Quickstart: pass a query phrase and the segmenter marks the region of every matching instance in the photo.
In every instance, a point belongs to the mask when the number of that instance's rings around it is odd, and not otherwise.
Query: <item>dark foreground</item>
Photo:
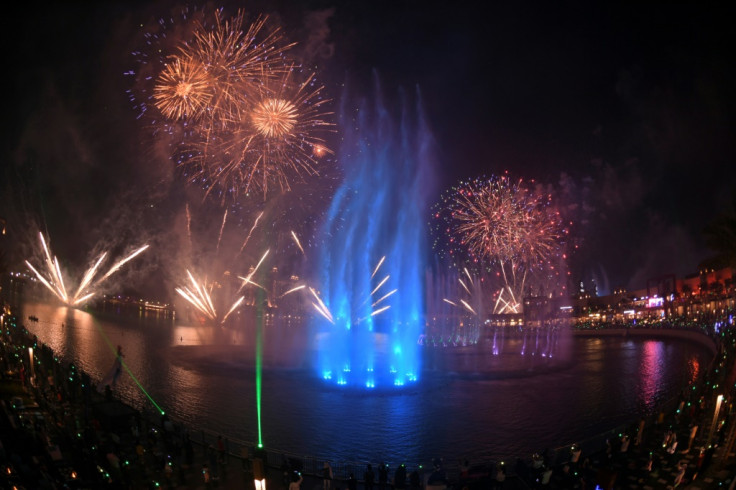
[[[85,374],[55,358],[49,348],[40,344],[10,315],[5,315],[0,344],[2,375],[0,382],[0,465],[2,488],[51,489],[121,488],[126,489],[169,488],[254,488],[254,462],[260,454],[252,448],[232,449],[225,439],[206,439],[163,416],[146,415],[117,400],[111,390],[100,394]],[[736,465],[733,453],[734,426],[732,422],[733,346],[730,333],[718,341],[721,349],[710,370],[697,385],[686,387],[674,407],[665,407],[657,417],[636,422],[581,445],[579,455],[569,447],[504,464],[471,461],[466,465],[441,461],[429,462],[425,468],[406,468],[406,482],[396,478],[404,469],[388,468],[388,488],[465,489],[505,488],[604,489],[732,488]],[[303,474],[302,489],[323,488],[322,463],[268,453],[265,458],[267,489],[287,489],[297,470]],[[331,489],[369,488],[364,479],[364,468],[333,463],[334,473]],[[716,411],[718,393],[727,395]],[[34,347],[33,367],[27,348]],[[376,489],[381,488],[376,470]],[[356,481],[348,481],[352,472]]]

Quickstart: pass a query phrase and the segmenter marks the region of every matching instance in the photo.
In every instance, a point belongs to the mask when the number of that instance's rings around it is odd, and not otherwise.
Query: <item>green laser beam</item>
[[[261,307],[256,317],[257,326],[256,331],[256,340],[255,345],[256,349],[255,356],[255,370],[256,402],[258,438],[258,447],[262,449],[263,445],[261,418],[261,405],[262,383],[262,343],[263,331],[264,313]],[[264,298],[263,290],[259,290],[258,297],[258,304],[262,306]]]
[[[122,365],[131,378],[150,401],[160,413],[162,415],[166,414],[161,408],[153,399],[150,395],[140,383],[130,370],[125,362],[121,358],[120,360]],[[117,350],[108,337],[104,331],[98,324],[97,322],[93,320],[93,323],[98,330],[101,334],[103,338],[108,345],[112,351],[117,357]]]

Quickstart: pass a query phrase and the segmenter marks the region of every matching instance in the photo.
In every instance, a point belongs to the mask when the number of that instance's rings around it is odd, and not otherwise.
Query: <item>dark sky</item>
[[[387,92],[418,87],[438,148],[440,187],[447,188],[463,179],[506,172],[554,186],[560,203],[573,218],[580,249],[571,268],[579,279],[595,278],[603,291],[620,286],[637,288],[656,275],[692,273],[707,255],[700,231],[716,214],[730,209],[734,188],[736,145],[733,128],[735,73],[731,46],[736,45],[730,11],[696,3],[542,2],[333,2],[259,2],[221,4],[232,13],[238,6],[271,15],[311,58],[329,95],[338,100],[344,81],[361,90],[376,69]],[[30,13],[12,19],[4,33],[6,96],[3,154],[6,180],[1,215],[31,216],[50,233],[59,254],[85,261],[100,239],[122,246],[126,240],[134,241],[148,200],[164,215],[160,197],[182,183],[173,182],[165,160],[141,144],[143,129],[126,94],[132,80],[122,73],[137,68],[131,52],[139,47],[145,27],[160,17],[169,17],[177,2],[35,2]],[[131,211],[119,203],[133,201],[138,209]],[[15,230],[18,243],[28,239]],[[156,234],[155,225],[143,234]]]

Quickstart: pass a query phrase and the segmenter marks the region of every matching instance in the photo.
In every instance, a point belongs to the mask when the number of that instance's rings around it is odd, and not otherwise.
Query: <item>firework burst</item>
[[[162,33],[149,44],[166,54],[155,64],[150,56],[145,58],[147,73],[156,64],[153,74],[137,79],[154,80],[153,89],[145,88],[143,100],[151,101],[154,110],[150,110],[147,103],[138,102],[141,113],[150,116],[157,135],[165,135],[172,145],[172,158],[181,174],[189,183],[205,189],[205,198],[216,195],[223,205],[229,200],[235,202],[240,194],[262,194],[264,199],[270,190],[289,191],[293,180],[318,174],[319,161],[330,151],[322,135],[334,125],[325,120],[330,113],[323,108],[328,101],[322,95],[323,88],[316,84],[314,74],[303,70],[287,55],[293,44],[287,42],[279,29],[268,27],[267,17],[259,17],[249,25],[242,9],[229,19],[218,9],[213,17],[203,13],[194,20],[185,17],[184,22],[188,27],[180,30],[181,35],[175,49]]]
[[[554,269],[554,259],[561,253],[563,239],[567,233],[559,213],[552,205],[551,195],[540,191],[539,187],[527,184],[523,180],[513,181],[506,176],[495,176],[489,179],[478,179],[453,187],[435,207],[433,216],[435,223],[435,250],[451,260],[456,267],[470,267],[491,277],[496,276],[502,281],[496,296],[494,311],[507,312],[517,312],[521,309],[520,300],[525,292],[531,275],[536,275],[534,283]]]
[[[207,107],[209,107],[214,96],[214,87],[213,80],[207,71],[204,64],[196,60],[184,58],[177,58],[167,65],[159,76],[154,91],[153,97],[155,106],[166,118],[174,121],[187,119],[195,121],[200,120],[204,115]]]
[[[292,65],[278,79],[272,80],[266,77],[256,93],[241,105],[240,110],[222,124],[216,133],[204,133],[193,147],[195,156],[182,162],[182,167],[188,172],[190,182],[209,183],[206,192],[259,193],[266,197],[269,190],[290,191],[292,180],[319,174],[318,169],[321,159],[327,153],[331,153],[321,135],[334,126],[324,119],[330,114],[323,108],[328,101],[321,96],[323,87],[315,85],[314,75],[307,75],[303,82],[296,81],[299,71]]]

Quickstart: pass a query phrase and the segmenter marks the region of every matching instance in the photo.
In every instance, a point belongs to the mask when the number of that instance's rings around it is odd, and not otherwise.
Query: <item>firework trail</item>
[[[293,292],[304,289],[307,286],[305,285],[299,285],[287,291],[280,296],[280,298],[282,298],[287,295]]]
[[[242,253],[242,252],[246,246],[251,236],[253,231],[256,227],[259,221],[263,215],[265,213],[261,212],[256,218],[249,232],[240,249],[238,254]]]
[[[112,266],[110,270],[98,281],[98,284],[103,281],[110,276],[120,269],[123,265],[134,258],[147,249],[150,245],[145,245],[135,251],[128,256]]]
[[[185,211],[186,213],[186,222],[187,236],[189,243],[189,247],[191,251],[192,245],[191,222],[191,216],[190,212],[189,203],[186,203]]]
[[[295,232],[292,229],[291,234],[296,244],[304,256],[305,254],[305,252]]]
[[[107,252],[102,253],[95,263],[85,273],[74,294],[70,295],[67,291],[57,257],[52,258],[50,250],[42,233],[38,233],[44,254],[46,266],[46,277],[42,274],[26,259],[26,264],[43,285],[48,289],[64,303],[74,307],[82,304],[96,294],[94,288],[90,289],[90,285],[102,262],[107,257]],[[149,245],[145,245],[117,263],[101,278],[96,282],[95,287],[99,287],[102,282],[117,271],[126,263],[147,249]]]
[[[242,282],[238,292],[247,284],[251,284],[258,285],[251,281],[252,277],[256,272],[269,253],[268,249],[261,258],[257,264],[249,274],[245,277],[237,276]]]
[[[219,249],[222,237],[226,222],[228,212],[226,208],[225,211],[223,215],[223,218],[220,230],[218,237],[217,248],[216,246],[216,251],[219,251]]]
[[[383,256],[379,261],[370,277],[372,279],[378,271],[383,263],[385,259],[385,256]]]
[[[309,287],[308,289],[313,296],[314,296],[318,303],[312,303],[315,309],[325,318],[331,323],[334,324],[334,319],[331,313],[322,300],[313,288]]]
[[[465,283],[462,278],[458,278],[458,282],[467,293],[469,298],[470,299],[474,299],[470,288]],[[463,299],[459,299],[460,304],[465,307],[468,311],[477,316],[478,314],[470,305],[467,301]],[[476,282],[470,274],[467,268],[464,268],[464,272],[468,278],[470,285],[476,291]],[[459,304],[446,298],[443,298],[443,301],[456,307],[460,308]]]

